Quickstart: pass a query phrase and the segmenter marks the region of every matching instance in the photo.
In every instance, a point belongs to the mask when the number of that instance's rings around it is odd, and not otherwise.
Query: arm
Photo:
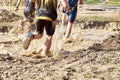
[[[15,12],[18,10],[21,0],[18,0],[16,5],[15,8]]]
[[[62,3],[64,8],[65,8],[66,12],[70,13],[69,12],[70,8],[69,10],[69,3],[68,5],[67,0],[61,0]]]
[[[59,0],[58,3],[57,8],[59,9],[61,4],[61,0]]]

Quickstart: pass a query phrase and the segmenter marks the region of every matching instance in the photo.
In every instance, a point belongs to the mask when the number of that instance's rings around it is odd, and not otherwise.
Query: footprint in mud
[[[69,51],[63,50],[60,52],[63,58],[65,58],[69,56],[71,52]]]
[[[8,53],[6,54],[0,54],[0,61],[12,61],[14,58]]]

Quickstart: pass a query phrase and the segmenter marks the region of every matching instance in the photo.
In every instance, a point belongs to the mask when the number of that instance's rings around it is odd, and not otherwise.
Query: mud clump
[[[76,23],[79,23],[79,27],[80,25],[82,29],[99,29],[110,30],[119,31],[120,29],[119,25],[120,27],[120,21],[76,21]]]
[[[15,22],[21,19],[22,19],[22,17],[16,14],[4,9],[0,9],[0,32],[9,32],[9,30],[15,26],[15,24],[14,26]]]
[[[103,49],[108,50],[120,50],[120,34],[118,35],[113,35],[111,36],[107,39],[103,41],[101,45]]]
[[[13,57],[8,53],[6,54],[0,54],[0,61],[12,61],[13,59]]]
[[[101,42],[103,43],[97,43],[93,44],[90,48],[89,46],[89,49],[100,50],[109,50],[107,51],[112,50],[120,50],[120,34],[114,34],[116,35],[112,35],[106,39]]]
[[[18,15],[7,10],[3,9],[1,10],[0,11],[0,22],[10,22],[15,21],[21,19],[21,16]]]

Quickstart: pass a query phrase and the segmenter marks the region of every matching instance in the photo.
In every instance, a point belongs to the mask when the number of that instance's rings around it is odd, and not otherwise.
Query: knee
[[[46,36],[47,40],[52,40],[52,36],[48,36],[47,34],[47,38]]]
[[[40,39],[41,38],[43,37],[43,34],[40,34],[38,35]]]
[[[62,17],[62,20],[65,20],[65,17]]]
[[[37,36],[36,34],[34,38],[36,39],[39,39],[43,37],[43,34],[38,34]]]
[[[48,36],[47,34],[47,37],[48,39],[52,39],[52,36]]]

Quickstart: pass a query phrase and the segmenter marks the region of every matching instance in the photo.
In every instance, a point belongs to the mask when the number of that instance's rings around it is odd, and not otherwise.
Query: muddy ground
[[[55,34],[53,39],[53,44],[51,50],[51,51],[55,49],[59,52],[59,46],[62,50],[60,52],[62,56],[57,58],[50,57],[48,58],[34,59],[30,57],[25,57],[21,55],[25,52],[22,48],[22,42],[25,36],[25,33],[21,33],[16,27],[12,29],[8,28],[8,32],[5,31],[0,33],[1,38],[0,39],[0,80],[120,80],[120,37],[119,22],[113,22],[112,23],[115,23],[116,26],[108,28],[108,24],[109,25],[112,22],[106,23],[105,21],[105,23],[107,26],[99,27],[99,25],[93,26],[95,25],[92,25],[84,27],[80,27],[80,23],[76,22],[76,24],[75,24],[69,40],[66,43],[62,44],[61,35],[60,27],[60,23],[58,22],[59,24],[57,25]],[[44,38],[41,40],[34,40],[30,45],[30,46],[28,50],[32,51],[36,51],[43,44]],[[93,24],[93,22],[88,23],[87,21],[87,24]],[[15,22],[17,22],[16,24],[20,22],[16,20]]]

